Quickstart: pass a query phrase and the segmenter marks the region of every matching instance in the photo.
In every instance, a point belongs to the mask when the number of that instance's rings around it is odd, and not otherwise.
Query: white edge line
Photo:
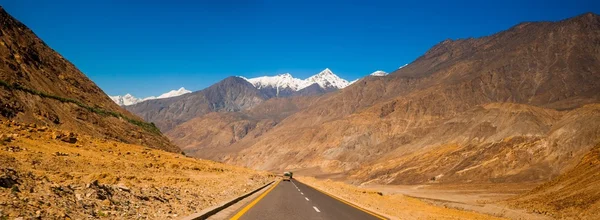
[[[313,207],[316,212],[320,212],[320,210],[315,206],[313,206]]]

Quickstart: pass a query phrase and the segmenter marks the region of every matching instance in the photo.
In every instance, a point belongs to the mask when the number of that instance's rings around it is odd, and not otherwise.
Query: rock
[[[53,132],[51,136],[53,140],[54,139],[58,139],[57,140],[63,137],[64,134],[63,134],[59,132]]]
[[[5,147],[4,150],[10,152],[19,152],[23,150],[25,150],[17,146],[7,146],[9,147]]]
[[[69,156],[69,154],[68,153],[56,152],[52,155],[57,156]]]
[[[19,184],[19,179],[16,171],[10,168],[5,168],[0,176],[0,187],[5,188],[9,188],[14,189],[12,188],[18,184]]]
[[[54,132],[52,136],[53,139],[60,140],[64,142],[65,142],[73,144],[77,142],[78,141],[77,136],[77,135],[72,132],[68,133],[69,134],[65,134],[58,132]]]
[[[100,203],[104,206],[110,206],[111,204],[110,200],[106,199],[104,200]]]
[[[77,135],[71,132],[70,133],[61,139],[61,141],[73,144],[77,142]]]
[[[0,142],[10,142],[14,140],[15,140],[16,136],[16,134],[1,134],[0,137]]]
[[[122,184],[119,184],[116,186],[118,190],[128,192],[130,192],[130,188],[126,187],[125,185],[121,183]]]

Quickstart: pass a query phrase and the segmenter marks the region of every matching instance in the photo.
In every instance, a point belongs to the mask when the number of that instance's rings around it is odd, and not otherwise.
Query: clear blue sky
[[[449,38],[454,39],[489,35],[506,29],[523,21],[556,21],[588,12],[600,13],[600,1],[589,0],[583,1],[449,1],[285,1],[237,1],[217,0],[213,1],[97,0],[0,0],[0,4],[11,14],[27,25],[48,44],[72,62],[110,95],[130,93],[139,97],[155,95],[183,86],[191,90],[200,90],[228,76],[239,75],[250,77],[288,72],[299,78],[307,77],[327,67],[343,78],[353,80],[376,70],[391,71],[415,59],[437,43]]]

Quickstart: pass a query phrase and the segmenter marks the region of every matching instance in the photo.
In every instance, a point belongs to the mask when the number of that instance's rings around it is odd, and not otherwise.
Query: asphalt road
[[[291,220],[332,220],[336,219],[353,220],[386,219],[366,212],[314,189],[298,181],[293,180],[291,181],[282,181],[275,184],[278,184],[266,191],[247,205],[235,212],[231,219],[254,220],[284,219]]]

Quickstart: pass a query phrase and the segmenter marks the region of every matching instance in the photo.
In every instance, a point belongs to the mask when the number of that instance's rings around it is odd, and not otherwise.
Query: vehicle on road
[[[283,175],[283,181],[291,181],[291,180],[293,177],[293,173],[291,172],[284,172]]]

